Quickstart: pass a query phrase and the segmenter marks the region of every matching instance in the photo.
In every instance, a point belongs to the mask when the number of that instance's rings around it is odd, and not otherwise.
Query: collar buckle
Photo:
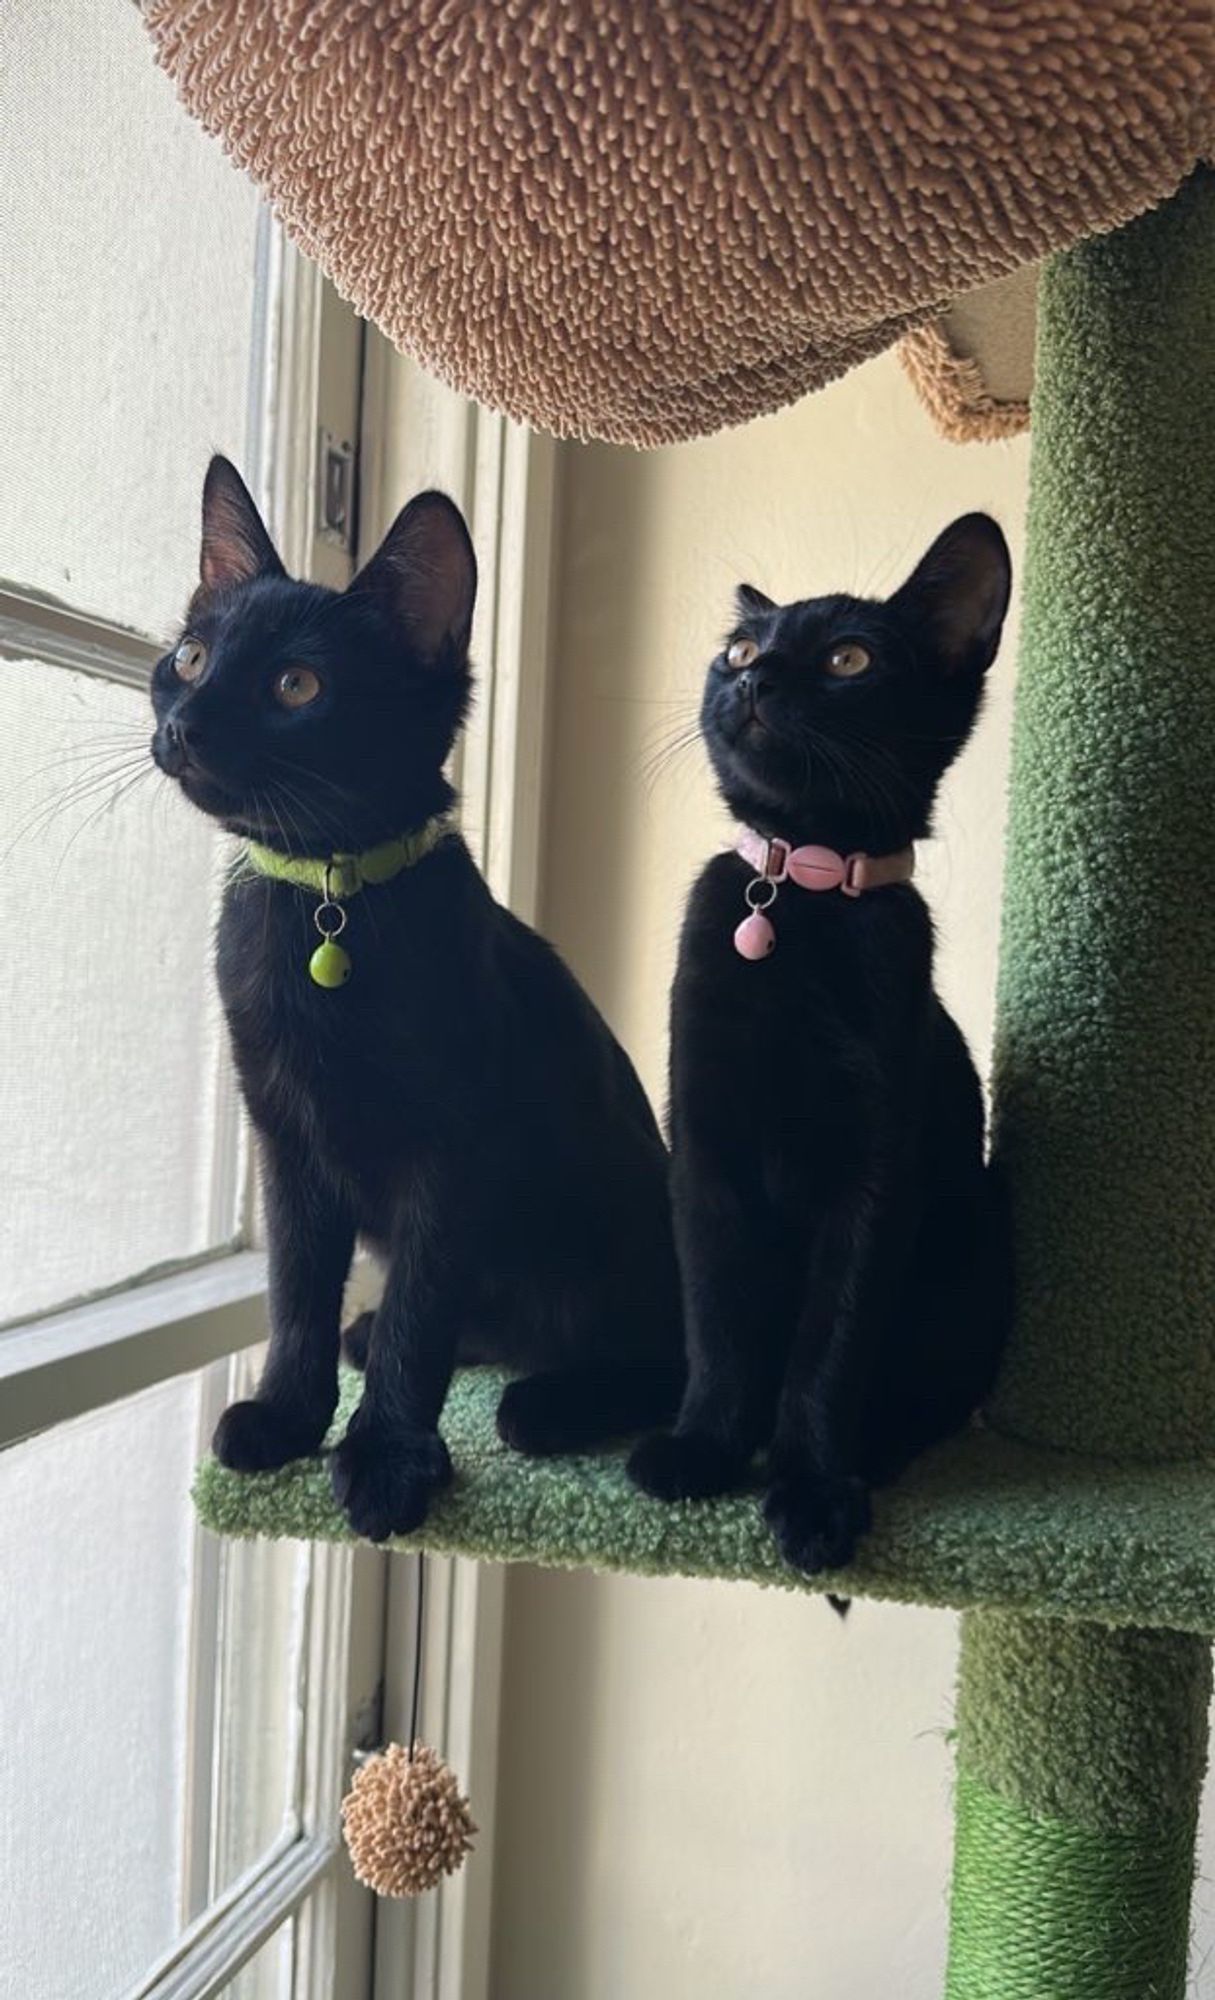
[[[855,899],[861,895],[866,885],[861,878],[867,859],[864,854],[855,852],[843,858],[843,875],[839,885],[842,894]]]
[[[357,858],[353,856],[336,855],[325,864],[324,895],[327,902],[340,901],[356,894],[361,886],[361,881]]]
[[[762,866],[760,872],[763,879],[773,883],[781,883],[787,878],[789,858],[792,850],[789,842],[777,837],[772,837],[766,843]]]

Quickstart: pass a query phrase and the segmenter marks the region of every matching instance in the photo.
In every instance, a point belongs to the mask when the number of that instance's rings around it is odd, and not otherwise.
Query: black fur
[[[260,1143],[271,1273],[269,1358],[256,1397],[225,1412],[214,1445],[224,1463],[247,1471],[318,1450],[335,1410],[341,1298],[357,1236],[368,1240],[388,1266],[383,1303],[351,1331],[351,1348],[366,1368],[365,1398],[332,1460],[334,1488],[355,1530],[375,1540],[414,1529],[452,1470],[437,1425],[456,1359],[501,1361],[526,1374],[502,1396],[501,1435],[525,1452],[558,1452],[670,1418],[683,1384],[678,1287],[666,1192],[667,1156],[631,1063],[554,951],[493,900],[461,839],[451,836],[411,869],[347,899],[350,983],[327,992],[308,978],[317,893],[257,876],[233,881],[225,893],[218,937],[218,977],[244,1094]],[[214,460],[204,489],[202,575],[185,630],[208,649],[203,677],[186,686],[170,653],[154,670],[155,757],[194,802],[233,831],[295,855],[356,851],[416,828],[453,802],[442,768],[470,697],[467,646],[475,588],[474,555],[459,511],[440,494],[423,495],[403,511],[374,559],[344,594],[288,580],[234,468]],[[300,667],[319,676],[320,692],[306,708],[286,710],[274,694],[278,675]]]
[[[921,896],[907,884],[850,897],[783,886],[772,911],[777,949],[758,963],[742,959],[731,944],[753,869],[732,853],[707,865],[689,898],[672,1001],[671,1094],[674,1208],[689,1350],[689,1386],[673,1433],[643,1440],[630,1461],[635,1480],[666,1500],[719,1494],[745,1480],[756,1451],[768,1448],[766,1513],[788,1561],[810,1573],[847,1564],[870,1521],[870,1490],[965,1421],[991,1385],[1009,1318],[1010,1280],[1004,1209],[985,1161],[980,1083],[960,1033],[933,991],[931,922]],[[993,521],[975,514],[944,532],[904,587],[885,603],[833,596],[780,608],[748,586],[739,593],[738,622],[708,675],[701,722],[720,791],[737,818],[766,836],[883,856],[926,834],[938,781],[970,733],[1008,603],[1010,570],[1005,540]],[[846,641],[866,649],[872,663],[853,679],[833,678],[825,663]],[[755,641],[754,664],[732,671],[725,654],[737,637]]]

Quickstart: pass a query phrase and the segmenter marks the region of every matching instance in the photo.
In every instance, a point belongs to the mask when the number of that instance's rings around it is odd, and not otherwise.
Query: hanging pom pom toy
[[[401,1899],[419,1895],[437,1887],[445,1875],[455,1874],[472,1848],[478,1830],[455,1775],[435,1750],[417,1742],[417,1726],[420,1707],[425,1584],[425,1555],[418,1552],[414,1658],[409,1747],[394,1743],[364,1759],[341,1806],[343,1833],[357,1879],[377,1894]]]
[[[437,1887],[444,1876],[457,1872],[471,1848],[477,1829],[454,1773],[430,1746],[415,1745],[411,1754],[402,1744],[392,1744],[362,1764],[342,1805],[343,1832],[357,1879],[380,1895],[398,1898],[413,1897]]]

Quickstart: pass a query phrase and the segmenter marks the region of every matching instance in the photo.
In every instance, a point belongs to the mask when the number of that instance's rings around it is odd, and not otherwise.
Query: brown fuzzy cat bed
[[[196,0],[150,0],[144,10],[161,59],[188,106],[265,190],[286,225],[356,307],[424,365],[479,400],[558,433],[649,445],[703,434],[789,403],[936,316],[956,297],[1152,206],[1177,186],[1215,135],[1215,0],[789,0],[762,6],[667,0]],[[982,382],[930,339],[912,357],[933,401],[978,406],[979,434],[996,435]]]

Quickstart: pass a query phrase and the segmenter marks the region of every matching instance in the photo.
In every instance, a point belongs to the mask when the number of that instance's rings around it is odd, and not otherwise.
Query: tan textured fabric
[[[711,5],[707,0],[149,0],[147,22],[185,102],[264,187],[287,226],[353,303],[426,366],[482,401],[560,433],[649,444],[702,434],[792,401],[934,316],[954,297],[1084,235],[1119,223],[1165,196],[1210,147],[1215,124],[1215,0],[770,0]]]
[[[1005,278],[955,299],[941,323],[954,353],[977,362],[986,392],[999,404],[1028,403],[1034,380],[1039,265],[1024,265]]]
[[[906,371],[942,435],[955,442],[992,441],[1015,435],[1029,425],[1034,363],[1038,266],[1029,265],[957,300],[941,318],[912,331],[901,340],[898,353]]]

